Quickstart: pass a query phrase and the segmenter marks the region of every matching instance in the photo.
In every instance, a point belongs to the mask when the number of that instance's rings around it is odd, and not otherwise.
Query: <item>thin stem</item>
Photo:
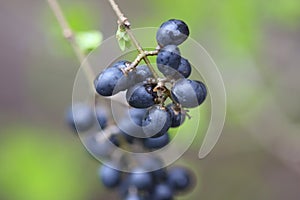
[[[130,22],[128,20],[121,11],[118,6],[115,2],[114,0],[109,0],[109,2],[111,5],[114,11],[118,17],[120,21],[121,22],[126,26],[130,27]]]
[[[116,14],[119,20],[120,25],[123,25],[128,35],[132,41],[136,48],[139,52],[140,54],[145,55],[143,48],[141,46],[135,37],[133,33],[130,28],[131,25],[129,21],[124,15],[121,11],[118,6],[114,0],[108,0]],[[158,75],[151,64],[150,60],[146,57],[148,56],[143,56],[143,58],[142,58],[145,62],[149,68],[153,75],[157,80],[158,76]]]
[[[136,58],[132,63],[130,63],[132,64],[124,69],[125,73],[130,71],[136,67],[141,61],[141,59],[142,61],[144,57],[157,55],[158,54],[158,50],[153,50],[155,51],[144,51],[144,52],[139,54]]]
[[[85,55],[81,50],[78,45],[75,39],[75,35],[71,29],[69,24],[66,19],[62,11],[60,6],[57,1],[58,0],[48,0],[48,3],[57,19],[58,22],[62,30],[63,34],[64,37],[68,40],[72,47],[78,59],[83,66],[83,70],[86,75],[88,80],[90,84],[93,84],[94,74],[88,60],[85,60]]]

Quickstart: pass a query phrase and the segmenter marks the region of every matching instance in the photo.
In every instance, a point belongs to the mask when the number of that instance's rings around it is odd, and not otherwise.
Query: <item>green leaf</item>
[[[118,39],[122,39],[124,36],[126,32],[122,31],[119,27],[116,33],[116,38]]]
[[[130,40],[128,41],[127,42],[124,38],[125,42],[125,45],[128,50],[131,46],[131,41]]]
[[[130,38],[126,32],[123,37],[124,40],[128,42],[130,42]]]
[[[122,51],[125,51],[126,48],[130,48],[131,46],[131,42],[130,38],[127,33],[125,29],[119,26],[117,31],[116,33],[116,37],[118,40],[119,46]]]
[[[101,32],[97,31],[89,31],[85,32],[80,32],[76,33],[75,39],[80,49],[86,54],[87,54],[96,48],[101,44],[103,37]]]
[[[123,39],[119,39],[118,41],[120,49],[123,51],[125,51],[126,47],[126,41]]]

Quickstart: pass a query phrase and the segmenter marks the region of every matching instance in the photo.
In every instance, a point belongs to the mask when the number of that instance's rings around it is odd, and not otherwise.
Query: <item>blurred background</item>
[[[216,63],[224,79],[228,101],[226,124],[220,139],[213,151],[206,159],[199,160],[197,156],[202,137],[200,133],[192,146],[179,163],[183,162],[189,165],[199,178],[193,192],[179,199],[239,200],[258,199],[267,200],[300,200],[300,86],[300,0],[276,0],[272,1],[244,0],[213,0],[209,1],[197,0],[182,1],[176,0],[158,0],[146,1],[128,0],[118,2],[134,27],[158,27],[162,22],[172,18],[183,19],[189,26],[192,38],[196,39],[210,54]],[[77,136],[73,134],[64,123],[65,109],[71,104],[73,83],[79,64],[69,44],[63,39],[58,23],[46,1],[28,0],[0,0],[0,58],[1,62],[0,89],[0,199],[7,200],[54,200],[78,200],[117,199],[114,193],[103,188],[96,174],[99,163],[88,154]],[[94,30],[100,30],[104,39],[116,33],[116,17],[106,0],[60,0],[61,6],[75,32]]]

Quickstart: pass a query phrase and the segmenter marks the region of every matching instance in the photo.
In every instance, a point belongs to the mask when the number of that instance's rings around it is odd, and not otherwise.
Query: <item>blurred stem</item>
[[[64,38],[68,40],[72,47],[81,65],[82,63],[83,67],[83,70],[88,80],[89,84],[93,85],[94,75],[94,74],[90,65],[87,59],[85,59],[85,55],[81,50],[78,45],[75,39],[75,35],[71,29],[69,24],[66,19],[57,0],[48,0],[48,3],[56,17],[59,24],[62,30],[62,31]],[[90,87],[93,88],[95,87]]]
[[[150,61],[145,53],[145,52],[135,37],[133,33],[130,28],[131,25],[128,19],[129,18],[126,18],[119,8],[119,7],[114,0],[108,0],[117,16],[119,20],[118,19],[119,24],[125,28],[125,30],[135,46],[139,53],[139,54],[143,56],[143,59],[149,68],[153,75],[156,80],[158,77],[158,75],[151,64]]]
[[[94,74],[90,64],[85,55],[81,50],[78,45],[75,39],[75,35],[71,29],[69,24],[67,21],[57,0],[48,0],[48,3],[56,17],[62,30],[63,34],[64,37],[68,40],[72,47],[79,61],[83,66],[83,70],[85,74],[89,84],[92,91],[92,95],[97,94],[95,95],[96,99],[100,99],[100,97],[96,92],[93,85],[94,78]],[[116,96],[110,98],[110,100],[119,102],[120,103],[126,106],[129,106],[126,103]],[[103,101],[103,99],[100,100]]]

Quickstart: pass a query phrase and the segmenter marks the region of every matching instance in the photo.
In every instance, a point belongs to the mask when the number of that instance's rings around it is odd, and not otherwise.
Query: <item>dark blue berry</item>
[[[109,188],[114,188],[114,187],[118,186],[121,180],[121,172],[117,170],[112,168],[105,165],[102,165],[99,172],[100,178],[104,186],[108,187]]]
[[[119,194],[121,197],[125,197],[128,196],[129,192],[130,185],[129,181],[130,181],[128,177],[129,174],[128,173],[124,173],[124,176],[118,188]]]
[[[98,93],[99,94],[103,96],[111,96],[115,94],[120,91],[127,89],[128,85],[127,80],[123,78],[124,76],[124,72],[120,69],[123,69],[128,66],[129,62],[127,61],[119,61],[112,66],[106,69],[98,75],[94,82],[95,88]]]
[[[171,92],[172,97],[176,102],[180,104],[184,107],[191,108],[196,107],[203,103],[206,97],[207,93],[206,86],[202,83],[203,82],[186,79],[179,79],[173,86]]]
[[[152,78],[153,76],[152,72],[150,71],[148,66],[146,65],[141,65],[137,66],[133,71],[132,70],[131,77],[132,82],[131,80],[132,85],[145,81],[148,78]]]
[[[177,70],[184,78],[188,78],[190,76],[192,68],[191,70],[191,66],[188,60],[184,58],[181,58],[181,60],[179,66]]]
[[[106,69],[98,75],[94,82],[95,88],[98,94],[102,95],[103,96],[112,96],[114,93],[115,95],[114,90],[117,83],[123,75],[123,72],[116,68],[110,68]]]
[[[171,125],[171,119],[169,114],[166,110],[165,108],[159,106],[155,106],[148,110],[148,111],[142,123],[143,127],[143,130],[146,136],[151,137],[157,137],[161,136],[167,132]]]
[[[183,21],[175,19],[172,19],[167,21],[162,24],[157,32],[156,37],[156,39],[158,43],[160,46],[164,46],[172,44],[174,45],[178,45],[182,43],[188,38],[189,34],[189,29],[187,25]]]
[[[122,133],[131,144],[135,139],[137,139],[144,138],[145,136],[142,126],[142,122],[146,115],[147,111],[147,109],[143,109],[143,108],[140,109],[131,107],[131,108],[126,111],[122,117],[122,118],[118,124],[117,125]]]
[[[113,135],[109,137],[109,141],[115,145],[115,146],[119,147],[120,145],[120,141],[117,134]]]
[[[168,173],[168,178],[167,182],[169,186],[175,190],[180,191],[187,189],[190,186],[191,182],[190,174],[185,168],[181,167],[173,167],[175,168],[171,168]]]
[[[177,127],[181,125],[184,121],[186,116],[183,112],[182,114],[181,108],[177,108],[174,104],[169,104],[166,108],[170,115],[171,119],[171,127]]]
[[[133,86],[138,83],[145,81],[148,78],[154,77],[153,76],[147,65],[139,65],[125,75],[121,77],[115,89],[117,91],[122,91],[127,89]]]
[[[157,183],[164,182],[167,178],[167,172],[166,168],[160,168],[160,169],[153,171],[152,172],[153,177],[155,182]]]
[[[85,131],[92,127],[94,122],[94,116],[93,111],[90,106],[87,105],[82,103],[78,103],[76,104],[75,104],[67,110],[66,119],[67,122],[72,129],[79,131]]]
[[[145,190],[150,189],[153,185],[153,178],[150,172],[145,172],[145,171],[141,169],[136,169],[131,173],[130,173],[129,177],[129,181],[130,185],[132,185],[136,187],[137,189],[141,190]]]
[[[107,127],[108,117],[107,113],[104,108],[97,107],[96,110],[96,117],[99,124],[101,128],[101,129],[105,129]]]
[[[180,52],[177,46],[173,45],[168,45],[159,50],[156,60],[159,71],[163,73],[166,76],[171,76],[175,73],[179,66],[181,58],[180,53]]]
[[[130,118],[136,125],[141,126],[142,126],[142,122],[145,117],[146,113],[147,113],[147,109],[146,109],[130,108],[129,111],[129,116]]]
[[[157,96],[158,95],[154,92],[153,91],[154,85],[150,84],[146,84],[140,83],[141,84],[136,84],[136,85],[128,89],[127,93],[126,94],[126,98],[130,106],[137,108],[147,108],[155,104],[155,99]]]
[[[124,114],[120,120],[117,124],[118,127],[120,131],[120,134],[125,138],[127,142],[131,144],[132,143],[137,139],[144,137],[142,126],[142,121],[147,111],[147,109],[139,109],[131,107],[126,112],[125,110]]]
[[[173,200],[173,192],[169,185],[165,184],[159,184],[157,185],[156,185],[153,192],[153,196],[152,200]]]
[[[165,146],[169,143],[170,139],[169,134],[167,133],[164,134],[158,137],[152,138],[145,138],[143,143],[146,148],[153,149],[157,149],[161,148]]]

